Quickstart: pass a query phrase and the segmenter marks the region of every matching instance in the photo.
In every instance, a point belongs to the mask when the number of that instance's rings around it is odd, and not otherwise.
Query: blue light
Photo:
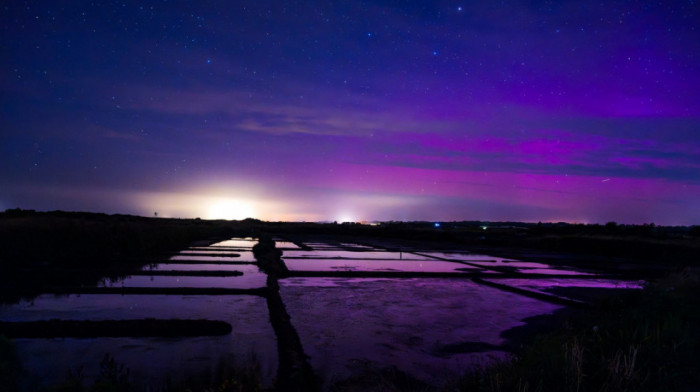
[[[435,228],[437,228],[441,227],[441,224],[439,222],[435,222],[434,225]]]

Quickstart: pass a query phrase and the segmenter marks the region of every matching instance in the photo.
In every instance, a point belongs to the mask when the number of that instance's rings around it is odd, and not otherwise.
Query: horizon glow
[[[698,8],[683,0],[659,4],[555,2],[472,2],[457,6],[452,2],[394,2],[378,0],[344,4],[328,1],[290,5],[264,1],[247,4],[132,2],[109,4],[56,4],[42,1],[5,5],[0,18],[2,29],[0,147],[0,209],[70,210],[211,219],[255,218],[273,221],[381,221],[398,220],[453,221],[465,220],[653,223],[665,225],[700,225],[700,41]]]

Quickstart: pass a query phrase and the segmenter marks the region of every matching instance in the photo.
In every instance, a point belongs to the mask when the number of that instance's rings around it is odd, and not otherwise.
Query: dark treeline
[[[194,241],[225,239],[235,235],[251,235],[250,226],[244,223],[190,219],[171,219],[75,212],[37,212],[30,210],[8,210],[0,215],[0,302],[15,302],[21,297],[30,298],[42,292],[43,288],[54,286],[95,285],[102,279],[117,279],[139,269],[158,255],[184,248]]]
[[[230,222],[193,219],[180,219],[150,218],[126,215],[112,215],[93,213],[71,212],[35,212],[31,210],[8,210],[0,214],[0,259],[4,268],[15,266],[18,260],[27,263],[47,263],[65,266],[83,266],[88,267],[92,264],[116,261],[122,262],[135,258],[141,259],[158,253],[178,250],[193,241],[209,239],[228,238],[243,229],[242,225],[236,225]]]
[[[15,266],[18,260],[27,263],[53,263],[84,266],[116,260],[120,262],[132,258],[140,258],[157,253],[178,250],[193,241],[227,238],[233,236],[256,236],[261,233],[286,235],[302,239],[306,235],[350,236],[376,238],[393,238],[402,240],[451,243],[469,247],[524,248],[624,258],[644,261],[682,264],[700,259],[700,226],[657,226],[653,224],[629,225],[612,222],[603,225],[595,224],[498,222],[471,221],[451,222],[407,222],[384,222],[374,225],[351,223],[265,222],[254,219],[239,221],[158,218],[74,212],[36,212],[29,210],[8,210],[0,214],[0,266],[6,268]]]
[[[491,222],[472,221],[468,222],[438,222],[439,226],[434,222],[385,222],[375,225],[353,224],[289,223],[268,223],[263,229],[276,233],[286,234],[292,239],[303,239],[304,235],[333,235],[408,240],[414,242],[427,242],[452,244],[462,246],[466,249],[497,255],[504,255],[511,251],[533,250],[571,254],[582,260],[592,260],[602,257],[604,263],[613,258],[638,263],[658,263],[668,266],[680,266],[694,264],[700,259],[700,226],[684,227],[656,226],[652,224],[640,225],[625,225],[612,222],[603,225],[593,224]]]

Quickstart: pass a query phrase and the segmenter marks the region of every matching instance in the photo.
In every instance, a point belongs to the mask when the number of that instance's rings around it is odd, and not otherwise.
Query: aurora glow
[[[0,208],[58,209],[167,216],[240,219],[249,214],[268,220],[500,220],[696,224],[700,222],[700,45],[698,6],[691,0],[658,3],[615,1],[598,4],[574,1],[548,2],[435,1],[279,2],[106,2],[102,5],[80,2],[27,1],[2,5],[1,28]]]

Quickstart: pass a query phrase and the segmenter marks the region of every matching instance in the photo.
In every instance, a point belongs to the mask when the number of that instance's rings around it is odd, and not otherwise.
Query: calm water
[[[523,324],[524,318],[553,312],[561,306],[477,284],[467,279],[446,279],[424,278],[401,279],[289,278],[280,281],[280,293],[312,365],[327,386],[352,374],[359,367],[393,365],[429,382],[438,382],[446,376],[503,355],[501,332]],[[87,381],[97,374],[99,362],[106,352],[130,369],[133,377],[156,388],[170,378],[175,379],[211,372],[221,360],[242,362],[253,355],[261,362],[265,385],[271,385],[277,368],[276,338],[269,322],[265,298],[246,295],[215,296],[181,295],[74,295],[59,297],[43,295],[34,300],[0,308],[0,320],[25,321],[48,319],[92,319],[171,318],[224,320],[234,327],[231,335],[218,337],[167,338],[17,339],[20,356],[31,379],[51,384],[62,381],[67,371],[81,369]],[[291,270],[326,271],[345,270],[366,271],[483,272],[499,283],[549,294],[553,287],[599,287],[640,288],[640,283],[575,277],[583,272],[536,263],[461,252],[390,252],[367,245],[307,243],[314,251],[304,251],[292,242],[279,241],[277,246],[284,250],[283,259]],[[267,276],[256,267],[251,249],[256,242],[248,237],[185,250],[165,262],[144,267],[143,271],[240,271],[244,275],[235,277],[133,276],[101,284],[110,287],[201,287],[252,288],[265,286]],[[499,268],[511,272],[564,275],[571,274],[571,279],[498,279]]]
[[[233,325],[233,334],[225,336],[189,338],[162,338],[16,339],[17,347],[24,366],[31,378],[48,385],[64,380],[68,370],[76,371],[80,368],[87,382],[96,376],[99,370],[99,364],[105,353],[110,353],[117,361],[129,368],[134,378],[156,387],[161,386],[169,378],[174,380],[211,371],[222,360],[242,360],[254,353],[263,365],[263,375],[269,384],[276,373],[277,359],[275,335],[269,323],[265,298],[250,296],[97,295],[72,295],[66,297],[40,296],[33,301],[2,308],[0,318],[9,321],[27,321],[56,318],[60,319],[89,320],[146,318],[165,318],[212,319],[225,321]]]
[[[327,385],[336,380],[348,377],[356,365],[368,362],[381,366],[392,364],[426,381],[439,383],[446,376],[494,358],[503,358],[504,352],[496,349],[484,352],[466,352],[444,355],[443,347],[472,342],[488,343],[497,346],[504,342],[499,335],[502,331],[522,324],[522,318],[553,312],[559,306],[478,285],[468,280],[442,279],[354,279],[332,278],[293,278],[282,281],[281,294],[313,367],[323,375]]]
[[[333,259],[285,259],[285,263],[290,270],[309,271],[331,271],[340,270],[363,271],[395,271],[418,272],[460,272],[456,268],[469,267],[461,264],[434,260],[397,260]]]

